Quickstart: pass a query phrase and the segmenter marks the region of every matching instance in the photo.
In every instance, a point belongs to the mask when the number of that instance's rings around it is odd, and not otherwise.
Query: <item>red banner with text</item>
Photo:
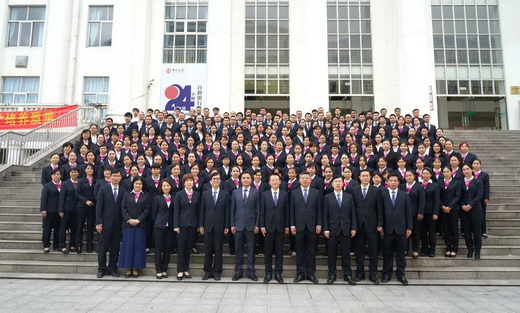
[[[77,108],[77,105],[70,105],[57,108],[53,108],[41,110],[27,111],[16,111],[14,112],[10,111],[4,112],[0,111],[0,130],[29,129],[33,129],[51,121]],[[60,127],[75,126],[77,125],[77,117],[72,115],[70,119],[66,119],[65,123],[60,123]]]

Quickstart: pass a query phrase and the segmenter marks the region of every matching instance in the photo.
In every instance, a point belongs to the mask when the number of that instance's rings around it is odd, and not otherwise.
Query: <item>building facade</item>
[[[520,130],[520,37],[515,30],[520,29],[520,1],[514,0],[167,0],[143,1],[139,0],[4,0],[0,6],[0,39],[0,99],[3,104],[65,104],[108,103],[110,115],[118,119],[131,108],[186,109],[199,105],[219,108],[223,111],[266,108],[272,110],[311,112],[314,108],[372,110],[401,108],[404,114],[416,108],[431,115],[436,124],[442,127],[484,127]]]

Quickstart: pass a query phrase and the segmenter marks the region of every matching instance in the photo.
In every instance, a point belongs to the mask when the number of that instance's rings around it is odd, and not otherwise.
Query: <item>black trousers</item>
[[[228,244],[230,252],[230,254],[235,252],[235,235],[230,232],[228,234]]]
[[[265,255],[265,274],[272,274],[273,271],[272,266],[272,257],[274,252],[275,258],[275,274],[281,274],[283,270],[283,254],[284,236],[284,232],[277,230],[273,230],[275,231],[266,233],[264,244],[265,243],[264,249]]]
[[[296,244],[296,250],[297,254],[296,258],[297,268],[297,275],[315,275],[316,267],[316,245],[318,237],[315,231],[311,231],[307,229],[302,230],[304,231],[298,231],[295,236]]]
[[[442,212],[441,217],[444,230],[443,229],[444,235],[444,241],[446,246],[446,250],[448,251],[457,253],[459,246],[459,233],[458,224],[459,210],[451,210],[450,213],[446,213]]]
[[[255,235],[256,248],[256,252],[259,253],[264,252],[265,246],[265,242],[264,237],[260,231],[259,233]]]
[[[421,229],[421,233],[422,249],[423,253],[435,253],[436,243],[436,222],[437,221],[433,220],[433,215],[428,213],[424,215],[422,222]]]
[[[376,230],[368,232],[364,223],[358,230],[355,237],[356,243],[356,253],[357,275],[364,275],[364,265],[366,250],[368,244],[369,266],[369,275],[376,275],[378,262],[378,239],[379,235]]]
[[[221,275],[223,268],[223,243],[224,233],[223,229],[219,229],[218,232],[215,228],[210,231],[204,233],[204,272],[209,273],[216,275]]]
[[[481,205],[482,207],[482,233],[485,234],[487,233],[486,217],[487,205],[486,203],[485,205],[483,201]]]
[[[147,249],[151,249],[153,245],[153,237],[154,229],[153,224],[154,226],[152,219],[150,215],[149,215],[145,217],[146,229],[145,227],[146,235],[146,247]]]
[[[472,209],[468,212],[463,212],[462,218],[462,222],[464,226],[465,231],[464,236],[466,244],[468,251],[476,251],[480,252],[482,244],[482,221],[483,211],[476,211]]]
[[[290,241],[290,251],[296,251],[296,243],[295,236],[291,233],[289,233]]]
[[[153,234],[155,251],[154,249],[154,257],[156,273],[167,272],[170,261],[171,246],[173,235],[173,231],[171,227],[167,227],[163,229],[154,227]]]
[[[411,242],[412,250],[414,252],[419,252],[420,243],[421,237],[421,227],[422,221],[417,220],[417,216],[413,216],[412,218],[413,226],[412,230],[412,234],[409,239],[408,237],[408,242]],[[407,246],[407,250],[409,250],[408,248]]]
[[[109,229],[103,229],[100,235],[100,240],[98,252],[98,270],[105,272],[107,269],[106,258],[106,253],[110,250],[109,258],[108,271],[113,272],[117,272],[117,267],[119,256],[121,237],[121,228],[111,228]]]
[[[196,227],[180,227],[180,233],[177,234],[177,241],[178,245],[177,252],[177,272],[185,272],[189,271],[189,268],[192,242],[195,238],[196,232]]]
[[[405,234],[399,235],[395,233],[389,234],[384,233],[384,244],[383,267],[383,275],[387,275],[391,278],[393,267],[394,256],[395,254],[396,266],[396,274],[398,278],[404,277],[405,273],[406,263],[405,257],[406,239],[407,239]]]
[[[64,216],[61,220],[60,224],[59,237],[59,248],[61,249],[66,248],[66,231],[69,227],[70,229],[69,247],[76,247],[76,231],[77,227],[76,214],[75,210],[70,212],[64,212]]]
[[[243,231],[237,231],[234,237],[235,237],[235,272],[241,274],[243,273],[243,264],[244,244],[247,243],[248,269],[248,274],[255,274],[255,235],[253,231],[248,231],[244,229]]]
[[[342,271],[344,276],[350,276],[352,275],[350,255],[351,239],[350,234],[347,235],[341,234],[337,236],[330,236],[328,239],[328,276],[336,276],[337,274],[336,263],[338,246],[340,246]]]
[[[51,234],[54,230],[53,237],[53,245],[56,250],[59,245],[59,237],[60,223],[61,219],[59,216],[58,212],[47,212],[47,216],[43,220],[43,229],[42,242],[44,248],[49,248],[51,244]]]
[[[83,247],[83,231],[86,220],[86,235],[87,245],[92,245],[93,241],[94,234],[95,228],[95,206],[87,208],[78,208],[76,218],[76,243],[78,247]]]

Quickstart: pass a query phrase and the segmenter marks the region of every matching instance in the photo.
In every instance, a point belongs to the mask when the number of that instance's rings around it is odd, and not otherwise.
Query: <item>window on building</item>
[[[89,9],[88,37],[87,47],[96,47],[111,46],[112,42],[112,38],[113,16],[114,6],[90,6]]]
[[[43,6],[10,6],[10,15],[8,25],[8,47],[35,47],[42,46],[43,42],[43,34],[46,8]]]
[[[163,56],[163,63],[207,63],[207,35],[208,5],[207,0],[196,0],[188,2],[185,1],[166,1],[164,39]]]
[[[39,77],[3,77],[3,84],[2,91],[1,95],[2,103],[13,103],[17,104],[34,103],[38,103],[39,89]]]
[[[245,41],[245,94],[260,95],[268,94],[271,95],[285,95],[289,94],[289,0],[274,0],[270,1],[252,0],[246,0]]]
[[[83,103],[87,104],[92,103],[109,104],[109,77],[85,77],[84,80]]]

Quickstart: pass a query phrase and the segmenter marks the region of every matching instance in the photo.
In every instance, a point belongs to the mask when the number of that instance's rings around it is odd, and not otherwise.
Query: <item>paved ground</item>
[[[328,312],[473,312],[520,312],[520,287],[442,286],[411,286],[405,287],[396,285],[384,286],[361,285],[352,287],[343,285],[288,285],[187,283],[91,281],[51,280],[29,280],[1,279],[0,284],[0,312],[76,312],[93,311],[102,312],[115,311],[198,312],[249,312]]]

